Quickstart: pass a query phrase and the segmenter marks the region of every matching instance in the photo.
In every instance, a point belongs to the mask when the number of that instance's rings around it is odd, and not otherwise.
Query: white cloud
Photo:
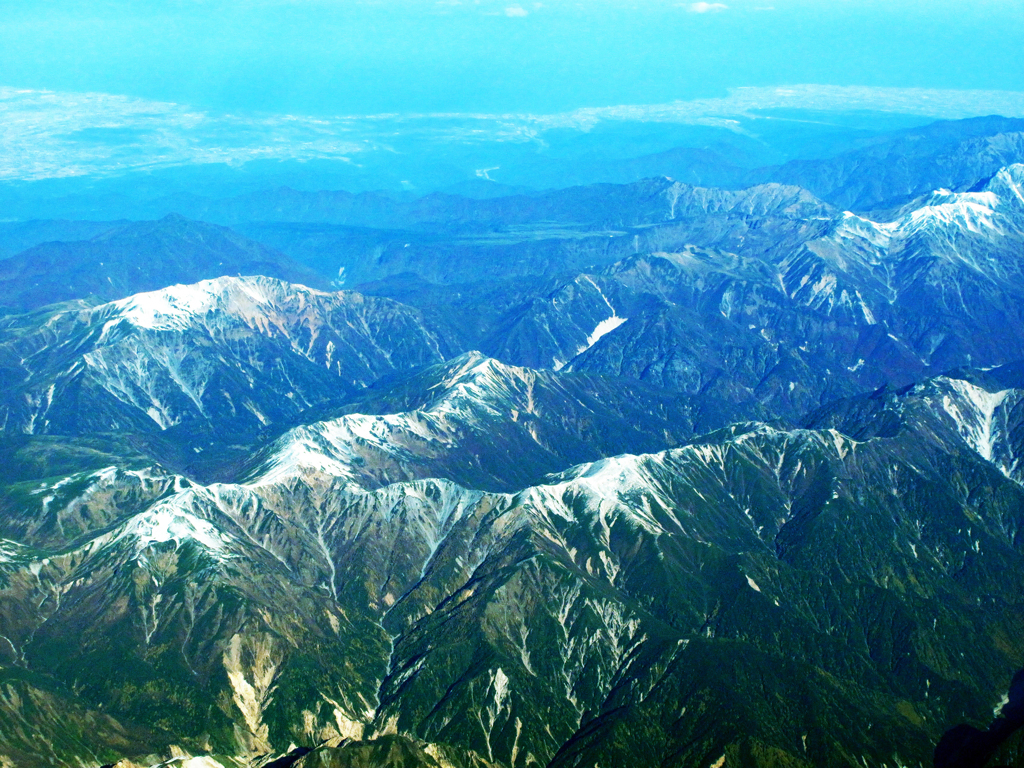
[[[520,6],[514,5],[505,8],[504,12],[507,17],[524,17],[528,15],[528,11]]]
[[[441,144],[533,141],[546,130],[561,128],[588,130],[601,121],[634,121],[712,125],[736,130],[738,117],[752,118],[765,109],[810,109],[818,111],[880,111],[943,119],[957,119],[992,114],[1024,118],[1024,92],[968,90],[910,89],[794,84],[781,87],[733,88],[727,97],[666,103],[585,108],[560,114],[423,114],[323,117],[284,115],[212,114],[184,105],[109,94],[36,91],[0,86],[0,180],[30,180],[80,175],[101,176],[130,171],[207,163],[239,164],[254,160],[303,160],[315,158],[354,163],[362,153],[389,150],[397,131],[410,130],[411,120],[423,142]]]
[[[723,11],[728,9],[728,6],[722,3],[696,2],[687,5],[687,10],[692,13],[711,13]]]
[[[15,179],[27,180],[85,175],[103,175],[131,170],[209,163],[237,164],[253,160],[269,160],[328,158],[342,161],[370,146],[367,141],[322,119],[288,115],[260,116],[213,115],[184,105],[102,93],[70,93],[25,90],[0,86],[0,148],[0,180]]]

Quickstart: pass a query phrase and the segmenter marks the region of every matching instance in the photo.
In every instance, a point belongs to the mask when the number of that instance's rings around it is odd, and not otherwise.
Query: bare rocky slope
[[[729,193],[656,180],[640,186],[577,192],[579,209],[619,210],[631,233],[627,252],[542,270],[524,266],[524,278],[442,286],[423,277],[384,278],[361,292],[319,290],[272,277],[225,275],[104,301],[84,298],[0,317],[0,762],[19,766],[183,763],[189,766],[608,766],[645,761],[664,766],[926,766],[944,735],[959,725],[980,730],[1015,713],[1010,682],[1024,665],[1021,596],[1024,592],[1024,325],[1021,321],[1022,166],[1008,166],[975,191],[938,191],[881,222],[837,211],[800,189],[775,185]]]

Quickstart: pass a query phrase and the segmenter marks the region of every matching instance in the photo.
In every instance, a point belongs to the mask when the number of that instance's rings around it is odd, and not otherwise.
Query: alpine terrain
[[[717,188],[658,177],[479,198],[274,190],[203,200],[157,221],[37,222],[10,230],[23,248],[0,263],[0,765],[358,768],[603,768],[638,765],[689,768],[846,768],[1024,765],[1024,282],[1024,184],[1019,121],[990,119],[917,128],[831,158],[765,167]]]

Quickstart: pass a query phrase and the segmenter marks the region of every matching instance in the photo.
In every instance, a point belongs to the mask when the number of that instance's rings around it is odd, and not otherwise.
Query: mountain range
[[[1024,165],[1013,163],[1013,121],[989,120],[906,131],[901,139],[844,154],[815,190],[773,179],[731,190],[659,178],[484,199],[268,191],[202,209],[211,224],[176,215],[148,222],[35,223],[16,230],[26,249],[0,263],[0,766],[375,766],[494,768],[621,766],[951,766],[1020,764],[1024,567]],[[31,233],[82,235],[80,240],[31,242]]]

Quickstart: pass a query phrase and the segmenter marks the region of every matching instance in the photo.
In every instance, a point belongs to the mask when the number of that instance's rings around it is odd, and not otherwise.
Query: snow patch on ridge
[[[552,367],[555,371],[562,370],[568,364],[571,371],[571,361],[591,348],[603,337],[616,329],[628,320],[628,318],[619,317],[614,307],[598,285],[588,276],[582,277],[592,285],[612,313],[610,317],[600,321],[589,335],[585,344],[579,347],[569,361],[563,362],[557,358],[552,362]]]
[[[12,562],[26,552],[26,548],[17,542],[5,539],[0,539],[0,564]]]
[[[942,377],[940,381],[946,384],[953,392],[953,396],[947,394],[942,397],[942,408],[953,420],[959,433],[970,446],[985,460],[999,465],[994,455],[997,442],[1005,425],[1005,414],[1001,426],[998,411],[1012,390],[990,392],[966,381]],[[1000,470],[1007,474],[1008,468],[999,466]]]
[[[513,386],[519,383],[529,392],[537,376],[532,370],[505,365],[476,353],[469,353],[464,363],[456,372],[433,387],[444,393],[422,412],[444,417],[467,414],[470,406],[483,409],[490,414],[504,417],[508,413],[505,404],[516,396]],[[533,407],[528,403],[528,411]]]
[[[306,472],[315,472],[355,481],[359,475],[352,467],[362,461],[362,455],[368,451],[399,460],[416,458],[402,446],[406,441],[439,442],[447,443],[449,436],[445,424],[427,413],[415,412],[381,415],[350,414],[333,420],[296,428],[287,433],[280,443],[280,449],[273,455],[268,466],[255,482],[259,485],[272,484]]]
[[[1004,707],[1009,704],[1009,697],[1008,693],[1003,693],[1001,698],[996,704],[993,709],[993,717],[996,718],[1002,716],[1002,712]]]
[[[848,212],[844,212],[843,217],[834,231],[833,237],[841,240],[862,239],[879,248],[887,248],[895,231],[898,227],[898,223],[877,223]]]
[[[582,351],[585,351],[594,346],[601,338],[617,328],[629,319],[620,317],[614,315],[600,322],[588,338],[586,345]]]
[[[334,446],[325,444],[325,440],[321,439],[328,431],[327,425],[316,425],[312,427],[301,427],[289,433],[283,443],[281,448],[273,457],[265,472],[260,475],[257,484],[271,484],[280,482],[307,471],[317,472],[336,477],[352,478],[352,474],[349,467],[332,455]]]
[[[463,430],[473,428],[486,418],[508,419],[509,413],[534,413],[533,390],[538,376],[535,371],[505,365],[475,353],[468,353],[455,361],[454,370],[430,388],[438,393],[416,410],[392,414],[353,414],[292,429],[280,439],[274,452],[254,483],[259,485],[276,483],[298,474],[316,472],[357,482],[364,474],[361,470],[371,463],[377,469],[389,466],[400,472],[405,463],[431,457],[452,447]]]
[[[224,287],[224,277],[214,281],[205,281],[192,285],[175,285],[161,290],[139,294],[111,303],[118,310],[119,316],[139,328],[153,330],[184,330],[199,316],[209,313],[217,304],[219,295]]]
[[[230,556],[227,545],[229,540],[211,523],[181,509],[180,505],[184,497],[194,495],[193,491],[186,491],[155,506],[149,510],[131,519],[113,540],[134,539],[138,553],[152,544],[174,541],[177,548],[185,540],[194,541],[204,547],[208,552],[225,558]]]
[[[553,482],[528,488],[522,498],[535,511],[556,515],[567,520],[574,520],[578,514],[573,508],[572,497],[579,496],[586,498],[606,532],[606,537],[610,535],[609,518],[623,517],[636,526],[656,535],[666,532],[652,509],[652,502],[666,508],[671,506],[670,502],[659,493],[659,483],[646,472],[645,464],[653,456],[624,454],[573,467]]]
[[[1017,227],[1009,207],[1024,208],[1024,164],[1015,164],[1001,169],[991,180],[984,191],[972,192],[954,192],[947,189],[940,189],[933,192],[924,204],[914,210],[906,211],[896,221],[878,223],[845,211],[829,238],[843,245],[853,241],[865,242],[882,256],[890,249],[894,240],[907,238],[923,231],[934,230],[941,232],[966,232],[982,235],[1000,235]]]
[[[986,230],[1000,230],[995,221],[995,211],[1001,199],[992,191],[980,192],[955,193],[941,188],[933,194],[927,205],[912,212],[899,222],[900,233],[911,234],[931,224],[961,228],[979,235]]]
[[[119,319],[126,320],[136,327],[149,330],[184,330],[195,323],[197,319],[219,308],[243,316],[265,314],[278,305],[284,286],[303,295],[321,295],[318,291],[297,285],[289,285],[275,279],[262,277],[221,277],[187,285],[175,285],[155,291],[136,294],[96,309],[113,308],[118,317],[108,323],[108,327]]]
[[[1004,187],[1024,206],[1024,164],[1015,164],[1004,168],[999,171],[994,178],[994,185],[1000,185]]]

